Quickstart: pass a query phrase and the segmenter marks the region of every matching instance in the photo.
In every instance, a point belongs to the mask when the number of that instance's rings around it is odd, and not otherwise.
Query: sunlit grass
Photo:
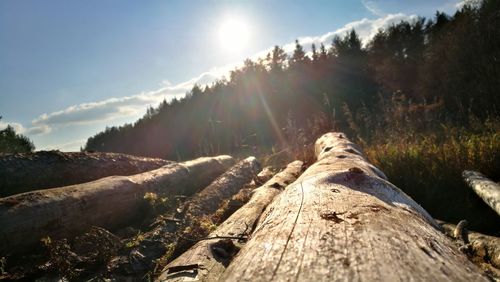
[[[440,130],[410,137],[401,135],[392,137],[388,142],[384,140],[373,140],[371,144],[364,144],[365,153],[372,163],[383,170],[388,177],[390,181],[402,189],[422,205],[435,217],[449,221],[456,222],[465,218],[469,220],[473,228],[491,230],[498,221],[497,217],[474,193],[465,183],[462,179],[461,174],[463,170],[474,170],[479,171],[496,181],[500,179],[500,135],[496,129],[500,126],[500,122],[496,121],[484,126],[482,131],[472,128],[447,127],[443,125]]]

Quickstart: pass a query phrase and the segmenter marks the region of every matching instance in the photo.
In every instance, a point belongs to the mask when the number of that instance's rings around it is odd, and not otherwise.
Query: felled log
[[[467,171],[467,170],[462,173],[464,179],[467,183],[482,200],[487,204],[500,216],[500,185],[494,182],[487,178],[482,174],[478,172],[474,171]]]
[[[318,161],[310,167],[269,205],[250,239],[237,255],[221,277],[221,281],[416,281],[487,281],[478,268],[470,262],[451,240],[438,230],[439,226],[428,213],[408,196],[385,179],[384,174],[367,162],[360,150],[341,133],[327,133],[317,140],[315,149]]]
[[[292,182],[299,176],[302,169],[302,161],[296,161],[291,163],[282,171],[277,174],[260,187],[254,190],[251,199],[242,207],[233,214],[205,239],[198,242],[191,248],[166,266],[162,274],[156,281],[185,281],[194,279],[198,281],[216,281],[225,269],[231,258],[231,253],[242,240],[246,240],[256,223],[265,208],[279,192]]]
[[[222,176],[217,179],[207,187],[195,195],[189,202],[186,209],[186,214],[196,217],[197,216],[207,215],[216,211],[223,199],[227,199],[238,192],[242,188],[244,184],[248,183],[260,172],[261,168],[260,164],[255,157],[248,157],[229,170]]]
[[[177,215],[178,218],[166,220],[165,219],[170,217],[167,214],[159,217],[158,224],[150,231],[141,234],[141,239],[135,247],[131,248],[130,253],[120,259],[122,264],[116,266],[112,273],[118,280],[128,279],[133,277],[116,276],[120,273],[133,273],[133,276],[142,276],[154,267],[154,261],[164,255],[167,250],[169,245],[176,245],[176,249],[182,248],[186,243],[188,248],[194,243],[190,240],[178,239],[188,230],[196,230],[200,220],[204,220],[203,216],[208,216],[215,212],[223,200],[228,199],[235,194],[255,177],[260,172],[260,164],[254,157],[250,157],[239,162],[221,175],[209,185],[205,188],[186,201],[181,215]],[[197,234],[186,234],[189,236],[194,236]]]
[[[230,167],[235,161],[229,156],[217,156],[219,157],[202,158],[182,163],[168,165],[156,170],[132,176],[114,176],[83,184],[51,189],[33,191],[0,199],[0,255],[24,249],[34,245],[43,237],[48,236],[54,238],[71,237],[87,230],[92,226],[97,226],[112,230],[132,221],[140,215],[145,205],[144,194],[148,192],[191,195],[199,189],[208,184]]]
[[[155,169],[174,162],[161,159],[138,157],[124,154],[96,152],[97,153],[80,152],[40,151],[35,153],[0,154],[0,197],[4,197],[29,191],[59,187],[83,183],[114,175],[120,175],[124,176],[136,174]]]
[[[491,263],[491,265],[499,269],[500,269],[500,238],[486,235],[477,232],[471,231],[467,231],[468,241],[472,250],[472,256],[482,260],[487,263]],[[457,225],[449,223],[443,222],[439,222],[448,236],[452,237],[456,237],[454,233],[457,229]]]

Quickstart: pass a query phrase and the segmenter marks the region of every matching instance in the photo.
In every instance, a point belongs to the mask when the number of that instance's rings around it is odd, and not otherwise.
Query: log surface
[[[0,154],[0,197],[4,197],[29,191],[59,187],[83,183],[99,179],[104,177],[116,175],[126,176],[140,173],[156,169],[174,162],[161,159],[138,157],[124,154],[114,153],[65,152],[55,151],[41,151],[32,153]]]
[[[482,259],[486,262],[497,268],[500,274],[500,238],[472,231],[468,231],[468,240],[473,251],[473,255]],[[448,236],[454,237],[454,232],[457,226],[453,224],[444,222],[439,222]]]
[[[156,170],[131,176],[114,176],[83,184],[51,189],[33,191],[0,199],[0,255],[16,252],[37,244],[42,237],[49,236],[55,238],[70,237],[86,231],[90,226],[97,226],[112,230],[122,226],[140,216],[146,204],[144,197],[145,192],[154,192],[160,194],[176,194],[191,195],[201,188],[207,185],[231,166],[235,161],[229,156],[217,156],[219,157],[202,158],[182,163],[168,165]]]
[[[166,266],[162,274],[156,281],[190,281],[194,279],[200,281],[217,281],[229,262],[230,258],[214,252],[213,247],[225,240],[231,240],[233,245],[239,245],[251,232],[260,216],[265,208],[280,191],[295,180],[300,175],[302,168],[302,161],[296,161],[291,163],[282,171],[278,173],[260,187],[254,190],[251,199],[242,207],[233,214],[208,236],[208,238],[214,238],[200,241],[187,251]],[[177,269],[183,269],[183,271],[173,271]],[[230,249],[225,251],[230,253]]]
[[[246,184],[252,181],[262,169],[260,164],[255,157],[248,157],[234,166],[197,194],[188,202],[186,209],[187,214],[194,217],[212,214],[219,208],[219,206],[224,199],[228,199],[235,194]]]
[[[358,148],[340,133],[327,133],[316,142],[317,162],[310,167],[269,205],[250,239],[234,259],[221,277],[221,281],[416,281],[489,281],[458,249],[456,245],[438,229],[438,225],[426,211],[399,189],[387,181],[383,173],[368,163]]]
[[[463,172],[463,178],[467,183],[483,201],[487,204],[500,216],[500,185],[494,182],[487,178],[482,174],[478,172],[474,171],[467,171],[467,170]]]

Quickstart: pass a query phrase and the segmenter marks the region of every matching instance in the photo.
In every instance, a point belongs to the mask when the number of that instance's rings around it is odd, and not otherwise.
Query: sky
[[[116,126],[134,122],[144,114],[149,106],[155,107],[161,101],[183,96],[196,83],[202,85],[208,84],[225,75],[248,58],[262,57],[275,45],[283,46],[287,52],[292,50],[296,38],[308,49],[312,43],[330,45],[333,37],[355,28],[365,43],[380,29],[403,20],[411,20],[420,15],[431,19],[437,10],[453,14],[464,0],[326,0],[322,1],[276,0],[167,0],[160,1],[98,0],[73,1],[61,0],[1,0],[0,5],[0,117],[0,130],[9,124],[32,140],[38,150],[58,149],[64,151],[75,151],[85,144],[86,139],[109,126]]]

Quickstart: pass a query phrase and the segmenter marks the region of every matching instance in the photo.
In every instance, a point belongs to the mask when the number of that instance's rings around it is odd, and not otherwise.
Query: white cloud
[[[19,134],[32,135],[48,134],[52,129],[50,127],[46,125],[34,126],[27,128],[25,128],[22,124],[15,122],[6,122],[0,121],[0,130],[4,129],[9,125],[14,128],[15,132]]]
[[[347,24],[343,27],[332,32],[329,32],[320,36],[310,37],[301,37],[298,39],[301,45],[304,45],[304,47],[309,48],[314,43],[317,47],[322,43],[326,46],[331,45],[332,41],[335,36],[339,36],[341,37],[352,30],[355,30],[364,45],[366,45],[376,34],[381,29],[386,28],[394,24],[396,24],[402,21],[413,21],[419,18],[415,15],[408,15],[400,13],[398,14],[390,14],[380,18],[371,20],[365,18],[361,20],[352,22]],[[288,43],[282,47],[287,53],[291,53],[295,47],[295,43]]]
[[[2,130],[6,128],[9,125],[14,129],[16,133],[24,133],[26,130],[22,124],[15,122],[5,122],[0,120],[0,130]]]
[[[98,102],[88,103],[81,104],[69,107],[63,110],[42,115],[32,121],[33,124],[39,126],[60,126],[84,124],[107,121],[112,120],[117,117],[129,116],[135,114],[145,106],[159,101],[158,97],[154,95],[139,94],[134,96],[118,98],[113,98]]]
[[[361,1],[364,7],[373,14],[380,17],[384,16],[385,14],[379,7],[376,2],[377,1],[371,0],[363,0]]]
[[[164,82],[166,85],[156,90],[145,93],[145,92],[136,95],[117,98],[112,98],[97,102],[85,103],[77,105],[71,106],[63,110],[50,113],[46,113],[41,115],[31,122],[38,129],[47,128],[68,126],[69,125],[80,125],[104,122],[116,119],[130,116],[134,116],[143,112],[145,107],[151,105],[155,105],[165,99],[181,96],[190,91],[195,83],[202,84],[210,83],[216,78],[217,70],[204,73],[199,76],[190,80],[173,86],[167,82]]]
[[[472,7],[476,7],[476,6],[480,5],[481,1],[482,0],[460,0],[455,4],[455,8],[458,10],[462,8],[466,5],[468,5]]]
[[[35,126],[31,127],[25,131],[25,134],[28,135],[41,135],[50,133],[52,130],[52,128],[47,125],[38,125],[40,126]]]
[[[80,147],[82,147],[85,145],[86,141],[86,139],[81,139],[77,140],[61,144],[53,145],[45,147],[44,150],[51,150],[70,151],[78,151]]]

